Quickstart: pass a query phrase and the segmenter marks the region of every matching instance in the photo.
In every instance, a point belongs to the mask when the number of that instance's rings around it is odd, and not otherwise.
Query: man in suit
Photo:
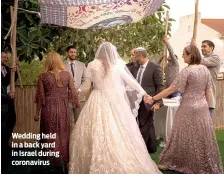
[[[202,42],[201,49],[202,53],[204,56],[205,57],[201,59],[201,64],[206,66],[210,72],[212,77],[212,87],[210,99],[209,104],[209,109],[211,117],[212,117],[213,112],[215,108],[216,100],[216,84],[218,73],[219,73],[220,65],[221,64],[219,56],[213,53],[215,46],[213,42],[209,40],[205,40]]]
[[[71,74],[74,80],[74,84],[76,88],[76,89],[81,90],[79,89],[84,80],[84,73],[86,69],[86,67],[84,63],[77,60],[76,59],[77,51],[75,47],[73,46],[68,46],[66,50],[67,54],[67,58],[64,62],[65,70],[69,71]],[[80,101],[80,108],[74,110],[73,106],[70,104],[72,120],[74,120],[74,122],[76,122],[79,114],[82,108],[83,107],[86,100],[85,97],[79,99]]]
[[[131,57],[130,62],[126,64],[127,67],[132,74],[134,73],[132,71],[136,68],[134,67],[138,66],[135,59],[135,56],[134,56],[136,48],[134,48],[130,51]]]
[[[147,58],[147,52],[144,48],[140,47],[135,49],[135,59],[139,66],[134,69],[133,71],[133,75],[146,92],[151,96],[153,96],[157,94],[163,90],[163,75],[161,66],[155,63],[154,63]],[[156,101],[154,105],[152,106],[149,105],[144,103],[144,100],[140,105],[138,116],[139,127],[142,135],[144,139],[149,153],[153,153],[156,152],[156,137],[155,132],[154,121],[153,116],[155,111],[159,109],[161,104],[162,104],[162,101]]]
[[[130,52],[131,56],[131,60],[130,58],[129,63],[126,64],[127,68],[128,67],[134,66],[132,65],[136,63],[134,55],[135,53],[136,48],[133,48],[133,50],[132,48]]]
[[[9,157],[10,152],[9,141],[15,125],[16,119],[15,107],[14,104],[15,92],[10,92],[6,90],[10,83],[11,73],[11,71],[17,72],[16,71],[16,66],[12,69],[10,68],[6,65],[8,60],[7,54],[5,52],[1,52],[1,136],[2,134],[1,139],[2,145],[1,143],[2,153],[2,158],[4,159],[2,163],[3,168],[2,169],[2,173],[5,173],[7,169],[7,164]],[[15,80],[16,80],[18,76],[16,72],[15,75]]]

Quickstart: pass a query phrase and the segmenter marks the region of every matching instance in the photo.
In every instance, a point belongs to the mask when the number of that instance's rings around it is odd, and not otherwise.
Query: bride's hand
[[[147,94],[145,94],[143,100],[144,98],[144,101],[149,97],[151,96]]]
[[[143,99],[145,102],[149,100],[149,99],[153,97],[149,96],[151,95],[145,94]]]
[[[154,102],[154,101],[151,96],[147,96],[149,97],[144,97],[144,102],[149,104],[153,104]]]

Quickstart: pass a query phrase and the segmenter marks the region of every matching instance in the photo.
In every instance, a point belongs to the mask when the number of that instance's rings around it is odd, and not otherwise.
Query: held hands
[[[144,101],[148,99],[149,98],[151,98],[151,96],[147,94],[145,94],[143,98]]]
[[[144,102],[150,104],[151,106],[154,102],[153,98],[150,96],[146,94],[144,97]],[[160,104],[159,103],[155,103],[152,107],[151,109],[154,111],[156,111],[160,109]]]
[[[144,102],[150,104],[151,106],[154,102],[154,101],[151,96],[150,96],[146,94],[144,97]]]

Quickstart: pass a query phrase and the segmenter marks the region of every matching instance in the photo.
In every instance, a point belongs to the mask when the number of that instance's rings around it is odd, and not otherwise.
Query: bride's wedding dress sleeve
[[[131,75],[126,72],[124,68],[119,68],[120,73],[122,78],[134,89],[140,93],[141,95],[145,95],[146,93],[145,91],[140,85]]]
[[[79,89],[80,92],[79,97],[80,98],[82,98],[88,96],[90,92],[92,84],[92,63],[90,63],[85,71],[84,77],[84,81]]]
[[[82,98],[88,95],[91,89],[91,85],[92,83],[90,78],[86,77],[83,83],[79,89],[80,89],[80,92],[79,97]]]

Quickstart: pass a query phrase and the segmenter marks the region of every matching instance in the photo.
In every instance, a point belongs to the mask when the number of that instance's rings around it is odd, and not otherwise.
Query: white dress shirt
[[[74,61],[70,61],[69,57],[67,60],[69,65],[71,65],[72,62],[75,66],[75,59]]]

